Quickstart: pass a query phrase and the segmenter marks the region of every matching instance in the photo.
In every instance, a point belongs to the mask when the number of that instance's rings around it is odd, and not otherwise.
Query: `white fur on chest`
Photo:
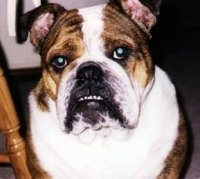
[[[133,179],[131,178],[144,179],[155,178],[161,171],[164,166],[164,161],[172,147],[177,135],[178,121],[178,110],[174,87],[173,86],[164,72],[157,67],[156,66],[155,77],[155,81],[152,89],[142,105],[138,126],[134,129],[125,131],[116,132],[116,131],[105,137],[101,134],[96,134],[91,131],[80,139],[74,135],[65,133],[60,130],[54,102],[49,100],[51,112],[41,112],[37,107],[34,96],[30,95],[31,125],[31,131],[33,139],[33,144],[37,155],[42,166],[52,177],[60,179],[62,178],[79,179],[83,178],[92,179]],[[124,133],[123,137],[119,137]]]

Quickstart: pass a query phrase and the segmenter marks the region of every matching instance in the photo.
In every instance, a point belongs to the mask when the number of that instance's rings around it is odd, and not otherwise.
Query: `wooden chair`
[[[26,165],[25,144],[24,140],[20,135],[19,131],[20,127],[19,121],[10,93],[6,79],[3,72],[2,68],[0,68],[0,132],[6,135],[6,143],[8,154],[0,154],[0,163],[6,163],[4,164],[10,163],[17,179],[27,179],[31,178],[28,170]]]

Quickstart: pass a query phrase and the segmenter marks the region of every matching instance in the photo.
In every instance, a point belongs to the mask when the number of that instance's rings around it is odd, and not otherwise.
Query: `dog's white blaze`
[[[111,131],[107,137],[100,135],[96,135],[93,141],[88,144],[85,142],[84,144],[80,142],[80,138],[72,134],[67,134],[61,131],[59,127],[58,117],[56,111],[56,106],[55,102],[49,99],[50,112],[45,112],[40,110],[37,105],[33,95],[29,97],[30,103],[31,132],[33,139],[33,144],[37,155],[42,166],[52,177],[57,179],[63,178],[78,179],[76,178],[99,179],[109,179],[113,178],[118,179],[133,179],[131,178],[143,179],[156,178],[164,166],[164,162],[166,157],[170,151],[175,140],[176,140],[179,117],[175,91],[173,86],[164,72],[157,67],[155,68],[155,82],[150,92],[143,102],[138,126],[134,129],[126,131],[129,133],[125,140],[119,140],[115,138]],[[94,135],[94,131],[88,129],[88,136]],[[123,131],[117,132],[118,134],[123,133]]]
[[[103,31],[103,22],[102,18],[103,18],[102,12],[105,6],[106,5],[98,5],[98,6],[80,9],[79,8],[79,13],[83,18],[84,21],[82,25],[83,38],[86,52],[85,56],[86,56],[91,59],[94,57],[93,61],[99,58],[98,54],[100,53],[100,56],[103,50],[103,42],[101,39],[101,35]]]

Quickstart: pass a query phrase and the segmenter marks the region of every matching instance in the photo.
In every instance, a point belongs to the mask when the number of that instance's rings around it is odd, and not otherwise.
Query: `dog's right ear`
[[[29,30],[30,32],[30,39],[32,44],[38,48],[40,48],[40,47],[43,42],[49,31],[49,30],[55,21],[62,13],[66,11],[65,8],[57,4],[48,4],[40,6],[33,10],[28,12],[21,17],[20,22],[20,36],[22,41],[23,41],[27,40],[28,34]]]

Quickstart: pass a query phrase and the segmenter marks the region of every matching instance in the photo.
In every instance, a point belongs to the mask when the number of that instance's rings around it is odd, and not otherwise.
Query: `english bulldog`
[[[152,61],[148,46],[148,42],[151,36],[149,31],[156,22],[156,16],[159,12],[160,0],[112,0],[106,4],[85,8],[68,10],[57,4],[47,4],[39,7],[23,15],[21,22],[22,26],[22,38],[26,41],[29,31],[32,44],[38,49],[41,59],[42,77],[30,94],[29,98],[30,108],[30,118],[27,131],[27,161],[32,178],[77,179],[174,179],[179,178],[186,151],[186,133],[184,121],[178,106],[175,89],[165,72],[155,65]]]

